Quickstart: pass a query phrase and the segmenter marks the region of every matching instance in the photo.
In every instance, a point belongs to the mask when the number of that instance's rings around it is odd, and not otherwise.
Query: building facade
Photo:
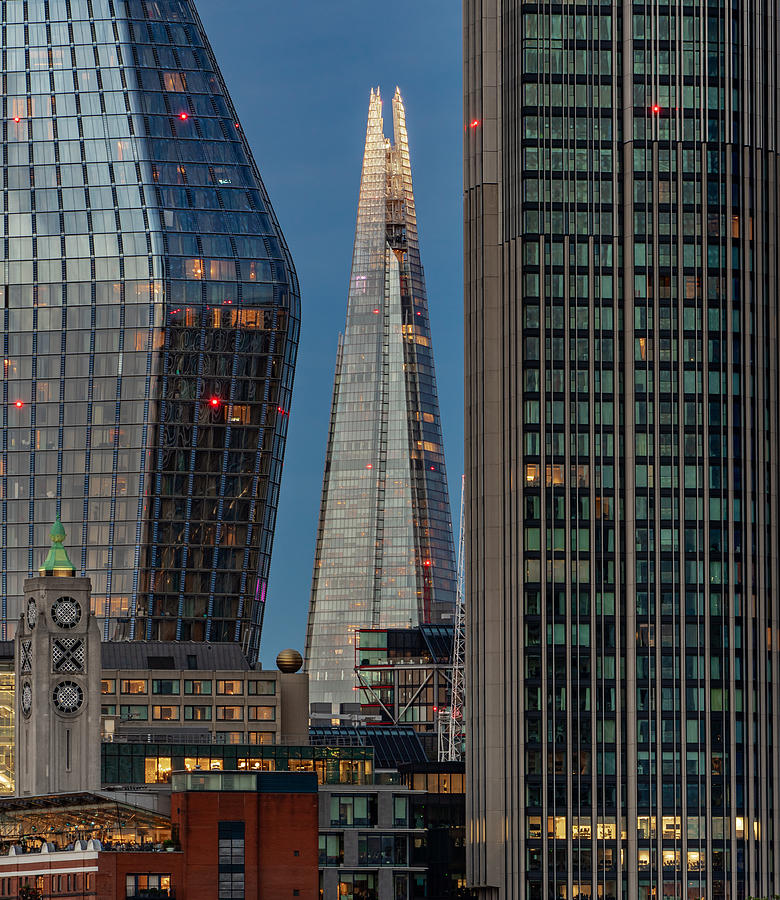
[[[233,643],[213,644],[194,642],[106,642],[102,643],[101,698],[101,726],[104,740],[188,743],[263,744],[299,744],[308,742],[308,695],[306,674],[250,668],[238,645]]]
[[[451,617],[455,596],[455,567],[451,519],[425,287],[419,248],[404,104],[397,89],[393,99],[394,141],[384,137],[381,99],[378,90],[371,93],[345,329],[339,343],[314,569],[306,651],[312,702],[337,704],[355,702],[354,633],[360,627],[410,627]]]
[[[28,798],[24,807],[19,801],[0,800],[4,852],[0,857],[0,897],[22,897],[24,885],[42,900],[61,897],[99,898],[106,900],[238,900],[248,897],[275,900],[283,896],[316,897],[318,880],[318,798],[316,777],[302,773],[183,772],[175,774],[166,812],[154,811],[137,796],[135,804],[88,792]]]
[[[45,547],[48,527],[57,515],[79,538],[78,574],[92,573],[94,606],[105,638],[237,641],[252,659],[257,657],[300,318],[294,266],[192,0],[94,0],[89,8],[57,0],[4,5],[2,25],[5,76],[3,141],[5,229],[3,348],[0,637],[13,637],[24,578],[32,574],[36,550]]]
[[[554,6],[507,0],[465,0],[466,463],[469,595],[467,776],[470,877],[485,898],[677,898],[719,900],[771,895],[780,889],[780,791],[778,703],[778,350],[777,9],[755,14],[743,4]]]

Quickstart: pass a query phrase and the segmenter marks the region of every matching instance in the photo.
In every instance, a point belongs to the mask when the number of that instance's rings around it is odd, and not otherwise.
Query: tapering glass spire
[[[416,626],[419,622],[447,620],[452,614],[455,587],[453,539],[424,278],[420,259],[404,106],[398,88],[393,99],[394,142],[384,136],[380,91],[371,91],[345,331],[339,343],[308,628],[307,653],[311,700],[336,703],[354,701],[354,633],[357,628]]]

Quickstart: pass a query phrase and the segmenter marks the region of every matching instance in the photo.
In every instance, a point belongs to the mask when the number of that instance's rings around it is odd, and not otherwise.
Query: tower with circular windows
[[[18,797],[74,790],[100,788],[99,689],[100,667],[100,634],[96,618],[91,613],[91,581],[77,576],[64,545],[65,531],[58,519],[51,530],[51,548],[38,576],[25,581],[23,609],[16,632],[15,646],[17,696],[16,735],[17,758],[16,791]]]

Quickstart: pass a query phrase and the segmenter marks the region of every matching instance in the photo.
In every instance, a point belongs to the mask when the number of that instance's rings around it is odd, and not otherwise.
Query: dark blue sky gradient
[[[426,277],[453,514],[457,522],[462,461],[462,261],[461,244],[462,148],[460,3],[450,0],[395,0],[387,5],[372,0],[195,0],[292,253],[302,288],[302,327],[261,651],[262,664],[272,667],[278,650],[290,646],[303,652],[338,333],[343,328],[369,91],[379,83],[385,103],[385,132],[393,127],[390,100],[398,83],[406,106],[422,257]]]

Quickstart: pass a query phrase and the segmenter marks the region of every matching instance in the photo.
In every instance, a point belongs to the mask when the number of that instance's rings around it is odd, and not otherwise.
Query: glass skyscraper
[[[33,570],[57,514],[83,549],[73,560],[82,574],[89,574],[104,637],[239,641],[251,657],[257,655],[299,326],[299,299],[294,267],[192,0],[10,0],[2,3],[3,100],[3,381],[0,461],[2,552],[2,638],[12,637],[24,580]]]
[[[455,569],[451,519],[424,278],[420,257],[404,105],[398,89],[392,99],[394,142],[384,136],[381,98],[378,90],[371,92],[345,330],[339,342],[307,636],[306,667],[310,677],[310,697],[313,702],[358,703],[355,673],[355,632],[360,628],[410,627],[451,618],[455,595]]]
[[[559,898],[741,900],[780,892],[780,695],[778,642],[780,422],[778,366],[778,10],[733,2],[550,5],[516,0],[465,0],[466,483],[469,561],[468,666],[470,875],[484,898]]]

